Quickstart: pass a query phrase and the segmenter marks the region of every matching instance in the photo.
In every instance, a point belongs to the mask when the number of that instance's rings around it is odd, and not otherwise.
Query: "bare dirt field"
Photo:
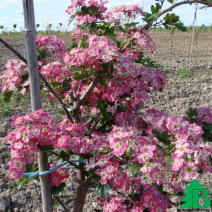
[[[192,33],[177,32],[173,34],[165,32],[153,32],[149,35],[156,41],[156,54],[155,59],[162,65],[166,67],[172,68],[172,70],[176,70],[190,68],[193,70],[212,69],[212,44],[211,40],[212,38],[212,33],[202,33],[198,35],[195,34],[191,53],[190,55]]]
[[[159,64],[163,65],[168,77],[167,86],[163,91],[151,93],[150,98],[145,104],[143,108],[154,108],[173,114],[184,115],[186,111],[189,107],[212,107],[212,33],[206,33],[200,34],[193,47],[193,52],[191,60],[188,59],[190,46],[191,34],[187,33],[178,33],[174,34],[171,41],[171,35],[163,32],[153,33],[152,31],[151,35],[156,42],[157,52],[155,59]],[[0,106],[0,185],[0,212],[10,211],[23,212],[32,212],[41,211],[40,198],[40,191],[38,182],[35,180],[25,187],[21,187],[12,182],[9,182],[5,174],[7,169],[6,162],[9,156],[9,151],[7,146],[4,142],[4,138],[11,129],[10,124],[11,120],[10,116],[14,114],[24,114],[30,111],[30,105],[29,96],[21,100],[20,97],[15,97],[9,109],[3,109],[1,105]],[[10,43],[24,55],[24,43],[22,35],[2,37]],[[12,54],[0,44],[0,67],[5,63],[7,59],[14,58]],[[89,203],[85,206],[85,212],[94,212],[95,203],[91,199],[95,196],[93,192],[90,192],[87,198]],[[76,189],[72,183],[75,178],[75,172],[73,172],[73,177],[69,183],[70,187],[61,195],[72,198]],[[201,181],[212,191],[212,178],[206,177]],[[45,110],[52,111],[50,105],[43,99],[43,105]],[[60,206],[55,207],[55,211],[65,211]],[[67,205],[71,206],[71,203],[66,203]]]

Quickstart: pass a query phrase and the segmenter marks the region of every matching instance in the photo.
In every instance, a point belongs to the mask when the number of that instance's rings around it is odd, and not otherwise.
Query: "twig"
[[[8,49],[14,53],[17,57],[25,63],[27,64],[27,60],[16,50],[10,45],[5,41],[4,40],[0,38],[0,42]]]
[[[171,11],[175,8],[179,6],[188,4],[192,5],[193,4],[197,4],[197,3],[205,5],[209,7],[212,7],[212,3],[207,2],[205,1],[195,0],[191,1],[187,0],[188,1],[177,2],[179,3],[174,4],[165,10],[160,12],[156,18],[151,22],[147,23],[144,27],[144,29],[149,29],[156,20],[165,14]]]
[[[85,91],[77,102],[75,102],[73,110],[78,110],[79,108],[83,103],[86,99],[87,97],[96,85],[98,83],[99,79],[97,76],[90,84],[87,88],[87,90]]]
[[[65,103],[63,102],[57,94],[52,87],[48,82],[42,75],[39,71],[39,75],[42,80],[43,81],[45,85],[48,89],[58,101],[62,106],[66,114],[71,122],[73,122],[73,117],[72,119],[71,115],[68,110]],[[22,61],[26,64],[27,64],[27,60],[16,50],[9,44],[7,42],[0,38],[0,42],[7,48],[12,52]]]
[[[68,160],[70,159],[70,158],[68,154],[64,153],[65,155],[68,159],[65,159],[65,161],[66,161],[71,165],[75,167],[77,169],[79,169],[79,166],[75,164]],[[50,153],[58,157],[58,154],[52,151],[49,151]]]
[[[73,113],[73,119],[75,123],[79,123],[80,121],[80,114],[79,109],[82,104],[83,104],[87,97],[93,89],[98,82],[99,81],[99,77],[96,77],[90,84],[87,88],[87,89],[82,95],[79,99],[74,102],[73,107],[71,112]]]
[[[58,95],[47,81],[40,72],[39,74],[40,78],[41,78],[45,85],[48,89],[58,101],[60,103],[64,110],[70,121],[73,122],[73,120],[70,113],[69,112],[67,108],[65,103],[62,101]]]
[[[54,198],[58,201],[65,211],[65,212],[69,212],[68,208],[67,208],[63,202],[61,201],[59,197],[54,195]]]

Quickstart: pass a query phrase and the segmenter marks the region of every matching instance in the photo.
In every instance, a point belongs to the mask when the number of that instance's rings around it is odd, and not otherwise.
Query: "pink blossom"
[[[56,55],[57,57],[62,58],[66,51],[65,49],[65,45],[64,41],[63,41],[59,39],[55,36],[39,35],[37,35],[36,38],[36,43],[38,51],[42,51],[45,50],[48,56],[52,55]]]
[[[205,123],[212,124],[212,110],[210,108],[204,107],[203,108],[199,108],[197,111],[197,119],[201,122]]]
[[[68,171],[63,169],[62,171],[62,169],[60,170],[61,169],[57,170],[50,174],[50,182],[51,186],[56,186],[56,187],[60,185],[66,178],[69,178],[69,174]],[[52,165],[49,167],[53,168],[54,166]]]
[[[185,164],[184,168],[180,171],[180,177],[181,177],[185,180],[196,179],[198,176],[199,175],[197,171],[197,168],[193,162],[187,162],[189,163]]]
[[[0,84],[1,92],[10,91],[18,91],[23,94],[27,93],[26,92],[26,89],[29,85],[28,79],[24,80],[23,76],[27,76],[27,72],[28,73],[26,64],[19,60],[11,59],[12,60],[8,60],[8,61],[5,65],[5,71],[4,69],[3,74],[0,75]]]

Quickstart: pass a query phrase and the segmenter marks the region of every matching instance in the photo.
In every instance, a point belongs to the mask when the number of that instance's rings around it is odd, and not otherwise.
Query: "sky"
[[[62,30],[70,30],[70,26],[68,26],[68,20],[69,16],[65,13],[66,7],[70,4],[70,0],[34,0],[35,14],[36,24],[40,24],[40,28],[44,29],[48,24],[52,24],[54,28],[57,28],[59,23],[63,23]],[[0,25],[2,25],[9,30],[13,29],[12,28],[13,24],[17,24],[17,29],[23,29],[23,17],[22,0],[0,0]],[[180,16],[182,21],[187,25],[192,25],[194,15],[195,7],[186,5],[174,10],[174,12]],[[122,4],[137,4],[142,5],[145,11],[149,10],[151,4],[156,1],[152,0],[109,0],[108,7],[113,7]],[[197,19],[197,25],[201,25],[203,24],[208,25],[212,25],[212,8],[198,10]]]

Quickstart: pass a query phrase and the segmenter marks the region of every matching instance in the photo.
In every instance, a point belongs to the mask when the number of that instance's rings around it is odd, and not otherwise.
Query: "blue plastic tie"
[[[74,166],[62,167],[68,164],[70,163],[68,162],[76,163],[74,162],[85,163],[85,161],[84,160],[72,159],[74,160],[70,160],[69,162],[67,161],[60,164],[53,168],[50,168],[49,170],[42,172],[36,171],[38,172],[33,172],[23,173],[24,178],[25,177],[34,178],[41,176],[48,175],[59,169],[62,169],[60,168],[67,170],[75,168]]]

